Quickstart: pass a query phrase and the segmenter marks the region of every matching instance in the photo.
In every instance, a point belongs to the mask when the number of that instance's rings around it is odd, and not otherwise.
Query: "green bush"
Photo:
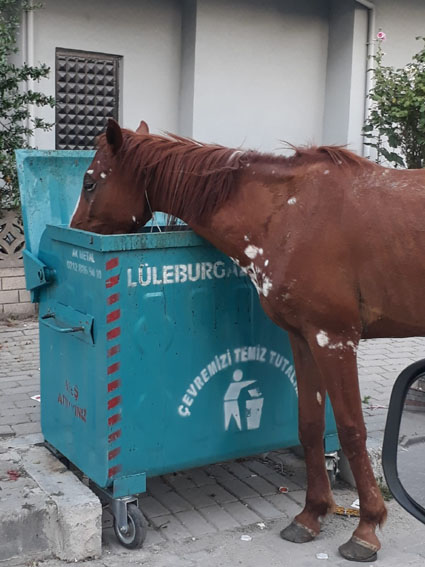
[[[375,64],[372,71],[373,75],[374,85],[369,94],[369,98],[372,102],[369,116],[363,128],[364,136],[370,141],[365,143],[376,149],[378,164],[385,160],[395,167],[420,168],[425,167],[425,43],[421,50],[413,56],[412,61],[402,68],[394,68],[383,64],[384,54],[382,45],[385,35],[381,31],[382,40],[378,40],[377,52],[373,58]],[[419,37],[416,39],[425,42],[425,38]]]
[[[38,129],[49,130],[53,125],[31,115],[30,105],[37,107],[54,106],[54,98],[25,88],[28,80],[38,81],[48,76],[50,69],[45,65],[30,66],[26,64],[18,66],[11,62],[11,57],[18,53],[17,36],[19,32],[21,17],[24,11],[40,8],[40,5],[31,6],[26,2],[22,2],[18,0],[0,0],[0,209],[10,209],[19,207],[19,195],[17,175],[14,153],[15,149],[29,147],[28,138]]]

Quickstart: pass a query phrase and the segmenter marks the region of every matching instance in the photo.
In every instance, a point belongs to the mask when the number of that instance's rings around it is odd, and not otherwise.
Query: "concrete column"
[[[197,0],[183,0],[182,7],[182,29],[181,52],[181,69],[180,92],[179,117],[179,134],[186,136],[193,136],[194,89],[195,71],[196,34],[197,24]]]
[[[330,4],[329,25],[329,42],[326,87],[326,96],[323,133],[323,143],[328,144],[345,144],[362,155],[363,145],[363,140],[361,132],[364,121],[366,85],[367,51],[368,17],[367,9],[353,0],[331,0]]]

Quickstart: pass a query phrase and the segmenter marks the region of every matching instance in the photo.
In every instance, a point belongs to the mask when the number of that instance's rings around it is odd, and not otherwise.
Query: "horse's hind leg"
[[[324,516],[333,508],[334,504],[326,468],[323,440],[324,431],[325,399],[326,393],[322,378],[305,339],[298,335],[291,334],[290,338],[296,369],[298,388],[299,418],[299,437],[304,450],[307,473],[307,489],[305,506],[303,510],[288,527],[281,532],[281,537],[292,542],[301,543],[312,540],[320,531],[320,517]]]
[[[386,518],[386,510],[383,499],[376,482],[366,449],[366,431],[362,411],[356,360],[356,351],[358,343],[358,336],[349,336],[345,332],[340,334],[319,330],[309,336],[309,342],[314,357],[324,377],[326,387],[332,403],[342,449],[348,459],[355,479],[360,501],[360,521],[351,539],[339,549],[341,553],[346,559],[357,561],[373,561],[376,557],[376,553],[381,547],[375,532],[377,524],[382,525]]]

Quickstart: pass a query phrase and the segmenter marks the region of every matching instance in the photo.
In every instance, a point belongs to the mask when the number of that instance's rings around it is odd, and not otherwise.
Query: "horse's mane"
[[[186,222],[204,222],[234,194],[236,177],[241,167],[250,163],[277,163],[288,166],[288,176],[293,168],[319,161],[330,161],[338,166],[363,165],[371,162],[340,146],[302,147],[289,146],[296,152],[289,157],[224,147],[220,145],[201,143],[191,139],[168,133],[164,135],[150,135],[139,134],[123,129],[123,142],[115,157],[127,176],[130,171],[135,183],[143,190],[148,190],[151,197],[161,192],[161,200],[166,210],[172,210],[175,217],[183,217]],[[102,134],[98,140],[98,148],[107,150],[106,135]]]
[[[347,166],[348,165],[358,165],[363,166],[370,163],[368,160],[354,153],[343,146],[338,146],[326,145],[328,146],[293,147],[295,154],[293,157],[301,161],[317,161],[321,157],[330,158],[335,165]]]
[[[175,217],[183,217],[188,223],[207,219],[228,200],[235,184],[235,178],[242,164],[244,152],[217,145],[199,143],[191,139],[168,133],[164,136],[154,135],[142,135],[123,129],[123,143],[116,156],[124,172],[132,172],[135,183],[144,190],[149,189],[149,195],[161,194],[161,201],[166,209],[171,209]],[[107,145],[104,133],[98,140],[99,149],[105,149]]]

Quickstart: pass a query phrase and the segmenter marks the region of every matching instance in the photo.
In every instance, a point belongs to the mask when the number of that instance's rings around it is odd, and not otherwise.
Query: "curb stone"
[[[13,441],[8,443],[4,441],[0,445],[0,489],[2,487],[0,505],[0,561],[11,561],[38,560],[54,557],[67,561],[77,561],[101,556],[102,509],[99,499],[44,447],[36,446],[21,446],[13,447]],[[7,471],[17,471],[17,478],[10,475]]]

